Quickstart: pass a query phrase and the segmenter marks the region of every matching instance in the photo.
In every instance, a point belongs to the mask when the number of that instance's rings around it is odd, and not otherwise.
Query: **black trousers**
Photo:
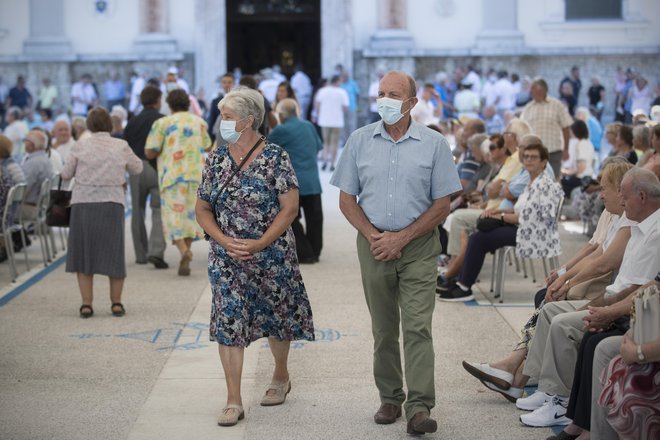
[[[317,261],[321,253],[323,242],[323,216],[321,198],[319,193],[314,195],[299,196],[299,212],[297,218],[293,221],[292,226],[296,242],[297,255],[300,262],[307,263]],[[304,229],[299,219],[304,215],[306,227]]]
[[[603,340],[609,337],[624,335],[624,331],[616,327],[610,330],[598,333],[587,332],[582,339],[579,349],[578,356],[575,368],[574,379],[568,406],[566,416],[572,420],[574,424],[583,429],[590,430],[590,424],[592,401],[592,389],[593,363],[596,346]]]

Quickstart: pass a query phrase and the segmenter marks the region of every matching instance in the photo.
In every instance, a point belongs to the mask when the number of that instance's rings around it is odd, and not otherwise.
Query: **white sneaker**
[[[552,400],[552,396],[546,393],[540,391],[536,391],[536,392],[529,396],[524,398],[517,399],[516,403],[516,407],[519,409],[529,411],[533,411],[541,407],[546,403]]]
[[[557,425],[566,425],[572,422],[566,415],[568,402],[568,397],[553,396],[552,399],[539,408],[530,413],[520,416],[520,421],[527,426],[536,427],[547,427]]]

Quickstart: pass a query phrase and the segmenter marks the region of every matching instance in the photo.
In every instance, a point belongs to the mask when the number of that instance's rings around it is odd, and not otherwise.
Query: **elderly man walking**
[[[321,186],[316,159],[317,154],[322,148],[322,143],[315,128],[310,122],[301,120],[297,116],[298,106],[295,100],[287,98],[278,103],[276,111],[280,119],[281,123],[274,128],[268,137],[268,140],[282,147],[288,152],[299,183],[299,212],[297,217],[291,225],[295,236],[298,261],[303,264],[309,264],[318,262],[322,247],[323,239],[323,216],[321,200]],[[300,209],[305,215],[305,229],[300,222],[301,214]]]
[[[404,404],[408,433],[419,434],[437,431],[437,422],[430,417],[430,410],[435,406],[434,355],[431,327],[435,300],[436,257],[441,253],[437,226],[444,221],[449,211],[449,196],[462,189],[447,140],[440,134],[412,120],[409,112],[417,103],[415,80],[403,72],[391,71],[380,80],[377,105],[382,120],[358,129],[350,136],[331,181],[340,191],[340,208],[350,223],[358,230],[357,247],[365,296],[371,317],[374,342],[374,376],[382,404],[374,416],[376,424],[393,424],[401,414],[401,405]],[[402,327],[407,395],[403,388],[403,375],[399,345],[399,323]]]
[[[568,147],[570,136],[570,127],[573,121],[565,106],[558,100],[548,95],[548,86],[545,80],[541,78],[537,78],[532,82],[531,91],[532,100],[525,106],[520,118],[530,124],[534,133],[541,138],[549,153],[549,161],[555,176],[561,176],[561,159],[568,160]]]

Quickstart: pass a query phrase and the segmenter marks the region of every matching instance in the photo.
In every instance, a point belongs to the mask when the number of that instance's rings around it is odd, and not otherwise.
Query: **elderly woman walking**
[[[197,190],[201,179],[204,160],[203,153],[211,148],[211,140],[207,131],[207,124],[203,119],[188,112],[190,100],[186,92],[179,88],[168,93],[167,102],[172,114],[154,122],[145,145],[145,155],[147,159],[159,158],[157,163],[161,201],[161,210],[165,237],[173,240],[181,255],[178,276],[190,276],[190,263],[192,259],[191,245],[193,240],[199,239],[203,233],[195,221],[195,204]]]
[[[287,365],[290,340],[314,340],[312,313],[297,261],[294,235],[290,226],[298,212],[298,183],[287,153],[280,147],[267,141],[257,131],[264,118],[263,97],[258,91],[243,88],[227,94],[219,104],[221,119],[220,131],[223,142],[208,157],[199,189],[196,210],[198,222],[209,236],[210,246],[208,271],[213,293],[210,330],[210,339],[218,342],[220,358],[225,372],[228,393],[227,403],[218,420],[220,426],[234,426],[244,415],[240,390],[244,348],[257,339],[267,337],[276,364],[271,382],[261,402],[263,406],[282,405],[291,387]]]
[[[133,153],[126,141],[110,137],[112,122],[107,111],[99,106],[90,111],[87,117],[87,127],[91,133],[89,137],[76,143],[72,148],[61,174],[62,179],[76,179],[72,191],[70,225],[66,266],[66,271],[76,273],[83,304],[79,310],[81,318],[90,318],[94,312],[92,307],[94,274],[108,275],[110,282],[111,313],[115,316],[123,316],[125,311],[121,298],[126,271],[124,247],[124,231],[125,173],[138,174],[143,170],[142,161]]]

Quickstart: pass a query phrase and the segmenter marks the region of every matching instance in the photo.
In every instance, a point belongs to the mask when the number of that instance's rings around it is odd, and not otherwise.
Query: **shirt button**
[[[393,214],[389,213],[388,212],[388,216],[391,216]]]
[[[392,159],[392,163],[395,163],[394,159],[393,161]]]
[[[394,196],[392,195],[391,193],[389,196],[390,198]]]
[[[392,182],[394,180],[392,176],[390,179]]]

